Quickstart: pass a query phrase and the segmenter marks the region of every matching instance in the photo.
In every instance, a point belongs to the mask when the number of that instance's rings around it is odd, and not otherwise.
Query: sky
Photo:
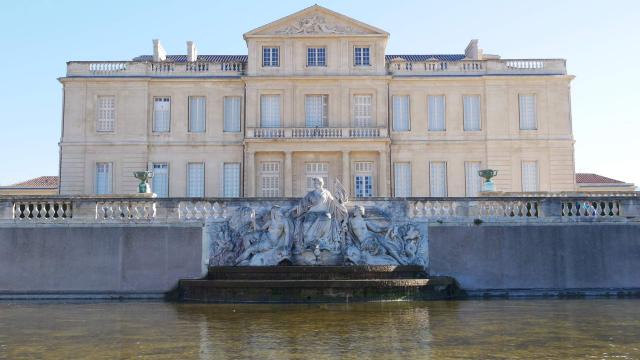
[[[387,49],[388,54],[444,53],[461,54],[471,39],[478,39],[486,54],[499,54],[504,58],[566,58],[568,73],[576,76],[572,83],[572,112],[577,172],[593,172],[640,186],[640,1],[537,0],[533,1],[484,0],[480,1],[376,1],[318,1],[318,4],[385,30],[391,34]],[[196,41],[199,54],[247,54],[243,33],[315,4],[311,1],[165,1],[113,0],[99,1],[5,1],[0,12],[0,72],[3,82],[0,91],[0,185],[6,185],[43,175],[57,175],[62,108],[62,87],[57,78],[65,75],[67,60],[129,60],[138,55],[152,53],[152,39],[159,38],[169,54],[186,54],[186,40]]]

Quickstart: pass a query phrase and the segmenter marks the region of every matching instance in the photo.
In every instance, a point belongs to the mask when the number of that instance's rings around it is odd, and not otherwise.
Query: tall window
[[[408,162],[398,162],[394,164],[394,196],[399,197],[410,197],[412,193],[411,186],[411,164]]]
[[[97,162],[96,165],[96,172],[95,191],[97,195],[111,194],[113,190],[112,185],[112,163],[108,162]]]
[[[471,197],[479,196],[477,195],[481,190],[482,179],[477,172],[480,170],[481,162],[464,162],[465,170],[465,192],[466,196]]]
[[[354,118],[354,127],[372,127],[372,95],[354,95],[353,102],[354,110],[353,108]]]
[[[354,182],[355,196],[356,198],[369,197],[373,197],[373,162],[354,162]]]
[[[539,191],[538,176],[538,169],[536,161],[522,161],[522,192],[534,192]]]
[[[537,128],[536,103],[536,99],[535,95],[519,95],[519,114],[520,130],[536,130]]]
[[[305,175],[306,191],[310,191],[314,189],[313,182],[313,178],[317,177],[322,178],[326,189],[328,186],[328,174],[329,164],[326,162],[315,162],[313,163],[305,163]]]
[[[153,129],[153,132],[170,132],[170,114],[171,102],[169,97],[154,97]]]
[[[326,66],[325,48],[308,48],[307,51],[307,66]]]
[[[234,97],[224,97],[224,132],[240,132],[241,112],[241,97],[232,96]]]
[[[445,131],[446,128],[445,123],[445,98],[442,94],[437,96],[428,96],[428,131]]]
[[[206,98],[199,96],[189,96],[189,132],[205,132],[206,106]]]
[[[328,125],[327,115],[328,101],[328,95],[307,95],[305,98],[305,121],[307,127],[327,127]]]
[[[464,131],[479,131],[481,128],[480,103],[480,96],[476,95],[469,95],[467,96],[463,96],[463,123]]]
[[[223,193],[222,191],[224,197],[240,197],[240,163],[224,163],[223,166]]]
[[[370,65],[370,48],[368,47],[355,47],[354,50],[354,65],[357,66],[366,66]]]
[[[152,191],[157,194],[158,197],[168,197],[169,191],[169,165],[166,163],[153,163],[152,170],[153,174],[152,181]]]
[[[393,96],[393,106],[392,110],[393,112],[393,131],[410,131],[410,111],[409,96],[404,95],[402,96]]]
[[[203,197],[205,192],[205,176],[204,163],[200,162],[198,163],[188,163],[187,174],[187,197]]]
[[[276,197],[280,196],[280,162],[261,162],[260,165],[261,191],[261,196],[266,197]]]
[[[275,128],[280,127],[280,95],[261,95],[260,122],[260,126],[264,128]]]
[[[101,132],[113,132],[115,127],[115,96],[99,96],[97,99],[97,116],[96,131]]]
[[[446,175],[447,171],[446,162],[430,162],[430,195],[434,197],[447,197],[447,177]]]
[[[277,47],[263,47],[263,67],[278,67],[279,65],[279,48]]]

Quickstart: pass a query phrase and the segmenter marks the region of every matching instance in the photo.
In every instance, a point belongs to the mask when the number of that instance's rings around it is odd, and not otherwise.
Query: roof
[[[36,188],[53,189],[57,189],[59,185],[59,176],[42,176],[25,181],[17,183],[4,187],[5,188]]]
[[[612,179],[607,177],[592,173],[576,173],[576,183],[581,184],[625,184],[625,182],[618,180]]]
[[[411,62],[416,62],[433,60],[442,61],[456,61],[463,60],[466,56],[463,54],[415,54],[411,55],[385,55],[386,62],[388,62],[396,58],[401,58]],[[240,62],[247,63],[248,55],[198,55],[197,59],[198,61],[219,63],[228,62]],[[173,62],[187,62],[187,55],[166,55],[166,61]],[[150,62],[154,60],[152,55],[141,55],[132,59],[132,61],[140,61],[138,62],[146,61]]]
[[[384,55],[387,62],[391,61],[393,59],[397,58],[401,58],[407,61],[412,62],[419,62],[432,60],[445,61],[456,61],[463,60],[466,56],[463,54],[427,54],[417,55]]]

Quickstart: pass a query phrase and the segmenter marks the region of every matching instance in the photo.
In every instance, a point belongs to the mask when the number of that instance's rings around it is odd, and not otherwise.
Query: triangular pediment
[[[280,36],[325,36],[338,35],[342,36],[349,35],[369,35],[388,36],[388,32],[327,9],[318,5],[314,5],[310,7],[265,25],[245,33],[243,37]]]

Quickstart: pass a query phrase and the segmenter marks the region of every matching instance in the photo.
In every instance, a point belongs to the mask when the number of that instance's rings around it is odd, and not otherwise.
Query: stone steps
[[[422,278],[426,276],[422,267],[418,266],[403,266],[385,265],[383,266],[266,266],[244,267],[210,267],[208,273],[207,279],[212,280],[347,280],[370,279],[383,279]]]

